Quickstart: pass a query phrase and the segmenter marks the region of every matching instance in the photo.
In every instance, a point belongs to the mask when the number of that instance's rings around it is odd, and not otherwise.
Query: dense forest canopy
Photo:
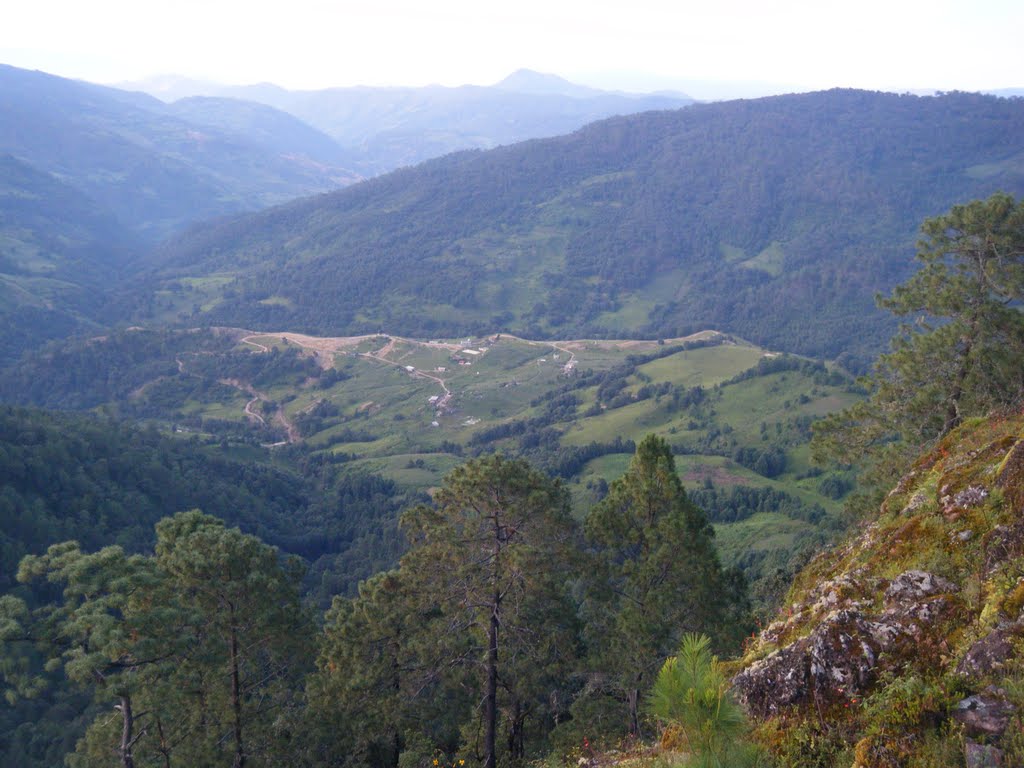
[[[397,511],[412,498],[382,477],[367,475],[344,476],[321,464],[304,467],[274,462],[254,452],[168,436],[154,429],[111,420],[2,407],[0,411],[0,466],[5,481],[0,496],[0,512],[6,524],[0,537],[0,588],[10,590],[19,558],[63,539],[73,539],[89,550],[115,543],[131,553],[145,551],[153,545],[152,527],[162,518],[186,508],[200,508],[314,564],[314,574],[325,582],[308,586],[324,600],[337,591],[353,591],[358,580],[394,563],[401,548],[396,522]]]
[[[80,766],[163,764],[216,765],[397,765],[401,759],[421,765],[445,751],[489,765],[526,759],[590,734],[604,741],[647,727],[639,698],[655,671],[688,630],[705,631],[723,648],[733,648],[748,619],[744,580],[720,567],[707,519],[685,496],[667,443],[653,436],[643,441],[626,473],[585,523],[586,548],[563,485],[521,460],[492,455],[469,461],[451,472],[431,502],[408,509],[402,520],[410,544],[397,569],[366,580],[355,597],[336,597],[320,636],[316,669],[312,671],[314,626],[299,600],[301,566],[258,539],[194,509],[158,521],[152,554],[130,554],[116,544],[89,553],[70,540],[21,559],[18,575],[22,595],[0,597],[2,674],[10,702],[68,698],[77,686],[94,696],[94,716],[68,760]],[[7,751],[28,762],[39,755]]]

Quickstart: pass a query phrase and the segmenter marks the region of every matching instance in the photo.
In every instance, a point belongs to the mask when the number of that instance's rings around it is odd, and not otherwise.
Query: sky
[[[102,83],[118,83],[171,73],[228,84],[272,82],[293,90],[360,85],[493,84],[520,67],[553,73],[582,84],[638,91],[675,88],[701,99],[842,87],[895,91],[928,90],[991,90],[1024,86],[1023,0],[702,0],[320,0],[35,0],[7,3],[0,28],[0,63]]]

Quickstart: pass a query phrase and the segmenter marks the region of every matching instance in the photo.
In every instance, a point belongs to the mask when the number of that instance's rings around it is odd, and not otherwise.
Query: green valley
[[[837,526],[838,500],[850,487],[843,477],[809,467],[807,449],[812,421],[859,398],[846,375],[819,362],[770,352],[725,334],[706,332],[678,339],[535,341],[504,334],[441,340],[418,340],[381,334],[338,338],[219,329],[214,332],[152,332],[139,329],[50,352],[0,380],[0,391],[10,401],[53,407],[87,408],[123,418],[145,419],[181,436],[239,443],[328,462],[346,473],[379,475],[409,493],[430,492],[451,469],[470,456],[495,450],[522,456],[568,482],[579,515],[599,500],[629,462],[635,444],[648,433],[663,436],[677,455],[681,477],[717,525],[726,560],[743,565],[755,581],[767,570],[788,566],[794,552],[822,543]],[[109,387],[109,371],[126,366],[118,387]],[[747,547],[753,529],[760,545]]]

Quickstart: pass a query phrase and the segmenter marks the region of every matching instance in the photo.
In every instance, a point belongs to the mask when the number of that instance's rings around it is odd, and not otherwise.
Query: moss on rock
[[[1012,733],[1024,700],[1024,416],[970,420],[919,459],[884,501],[879,516],[859,529],[847,542],[814,558],[795,580],[782,613],[749,645],[732,683],[756,721],[764,743],[787,766],[803,734],[823,728],[843,743],[830,747],[834,765],[911,767],[941,764],[926,755],[957,754],[959,763],[985,748],[999,753],[1006,764],[1024,764],[1021,740]],[[981,718],[980,711],[999,715]]]

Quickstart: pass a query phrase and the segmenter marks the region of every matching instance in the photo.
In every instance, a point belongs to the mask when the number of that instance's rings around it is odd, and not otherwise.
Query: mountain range
[[[280,149],[287,140],[278,133],[281,124],[292,130],[286,115],[272,115],[278,124],[265,124],[260,132],[253,129],[271,110],[254,114],[243,130],[218,129],[208,121],[190,122],[188,106],[176,110],[149,96],[4,66],[0,68],[0,150],[79,189],[113,214],[124,228],[151,242],[198,220],[264,207],[304,195],[335,188],[356,178],[346,169],[326,164],[336,157],[325,157],[306,145],[293,142],[286,152]]]
[[[492,86],[354,87],[304,91],[291,91],[272,84],[228,86],[171,76],[124,84],[124,87],[146,91],[178,105],[187,97],[226,98],[264,104],[295,116],[333,138],[347,153],[351,164],[367,177],[463,149],[487,149],[528,139],[568,133],[585,124],[609,116],[681,107],[694,102],[688,95],[674,92],[643,94],[604,91],[574,84],[555,75],[520,69]]]
[[[262,84],[164,102],[152,96],[5,67],[0,72],[0,149],[11,168],[0,204],[0,274],[5,282],[0,314],[9,330],[6,359],[42,340],[109,324],[162,322],[287,329],[330,335],[385,331],[421,336],[512,331],[534,338],[597,336],[668,337],[714,328],[775,348],[841,361],[859,371],[880,351],[893,328],[872,300],[910,273],[917,226],[960,200],[1024,189],[1024,108],[1020,99],[958,93],[929,97],[842,90],[699,105],[606,118],[557,137],[455,153],[338,190],[360,176],[458,146],[487,146],[577,125],[596,113],[687,102],[681,94],[644,97],[598,91],[524,70],[491,87],[290,91]],[[36,214],[22,215],[30,199]]]
[[[277,328],[332,335],[387,331],[426,338],[506,330],[529,337],[678,336],[709,328],[734,333],[768,347],[846,361],[854,368],[867,366],[892,332],[892,323],[874,308],[874,296],[906,277],[913,268],[913,246],[920,223],[955,203],[1001,191],[1024,193],[1024,100],[958,93],[931,98],[835,89],[825,92],[705,105],[606,119],[567,135],[489,150],[454,154],[331,193],[251,215],[198,227],[162,246],[133,296],[134,320]]]
[[[686,100],[658,97],[654,101],[594,91],[530,73],[518,73],[498,88],[453,92],[437,100],[435,91],[407,92],[396,102],[391,90],[294,94],[269,86],[245,90],[254,97],[267,92],[311,115],[338,116],[347,109],[354,113],[336,125],[347,145],[289,112],[239,96],[189,96],[169,104],[144,93],[101,86],[0,65],[0,163],[4,171],[0,193],[0,325],[6,329],[0,360],[7,361],[49,339],[92,330],[119,318],[104,312],[100,289],[133,272],[151,245],[200,221],[253,210],[346,185],[384,168],[462,147],[487,145],[574,128],[597,116]]]

